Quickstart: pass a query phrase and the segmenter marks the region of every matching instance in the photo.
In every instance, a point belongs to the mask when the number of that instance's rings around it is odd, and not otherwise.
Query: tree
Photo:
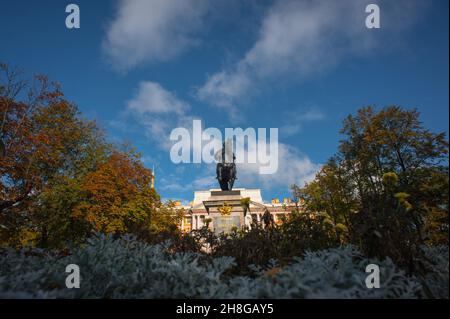
[[[0,220],[1,230],[0,237],[19,244],[41,232],[40,240],[45,241],[45,225],[41,229],[35,222],[41,219],[39,207],[42,206],[42,195],[48,193],[51,188],[66,178],[76,178],[91,170],[105,157],[110,146],[104,140],[102,134],[94,122],[81,119],[77,107],[66,100],[57,84],[49,82],[46,77],[40,76],[35,77],[33,84],[29,85],[19,78],[20,73],[3,64],[0,68],[1,80],[0,99],[1,139],[5,149],[0,159]]]
[[[139,154],[130,148],[122,151],[106,142],[103,134],[95,122],[82,119],[77,107],[66,100],[58,84],[50,83],[44,76],[37,76],[32,86],[19,79],[20,73],[1,63],[0,68],[0,134],[3,147],[0,154],[0,245],[19,246],[30,244],[46,247],[63,247],[71,243],[79,243],[95,231],[118,234],[129,233],[150,233],[160,229],[176,229],[178,212],[160,202],[159,196],[151,186],[152,172],[142,165]]]
[[[250,212],[250,207],[251,201],[249,197],[245,197],[247,198],[242,198],[240,201],[241,207],[242,207],[244,212],[244,216],[248,213],[246,212]]]
[[[106,233],[125,233],[130,225],[141,224],[145,221],[151,211],[155,209],[155,202],[160,199],[151,187],[152,172],[142,166],[137,155],[133,153],[121,153],[114,151],[109,157],[106,162],[100,165],[96,170],[88,173],[81,183],[81,191],[83,194],[83,198],[74,209],[72,214],[76,218],[81,218],[89,222],[94,230]]]
[[[349,240],[363,248],[368,255],[381,257],[388,256],[396,260],[398,264],[414,268],[414,260],[422,243],[448,243],[448,144],[443,133],[433,133],[423,127],[417,110],[408,111],[392,105],[377,112],[371,107],[361,108],[355,117],[351,115],[346,118],[341,132],[345,138],[340,142],[339,151],[318,173],[314,181],[301,188],[293,188],[297,193],[305,199],[307,209],[311,211],[326,212],[331,218],[334,225],[343,224],[348,232]]]

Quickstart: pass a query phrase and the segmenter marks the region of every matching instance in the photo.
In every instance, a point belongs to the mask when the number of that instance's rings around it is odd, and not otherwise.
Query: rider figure
[[[236,157],[232,151],[232,143],[228,141],[223,143],[223,146],[221,152],[221,162],[217,163],[216,172],[219,183],[222,190],[232,190],[233,185],[236,178],[236,168],[235,161]]]

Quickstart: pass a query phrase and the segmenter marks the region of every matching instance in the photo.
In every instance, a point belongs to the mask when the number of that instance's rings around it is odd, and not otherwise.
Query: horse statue
[[[236,167],[235,160],[236,158],[229,143],[224,143],[221,152],[221,161],[217,164],[216,169],[216,173],[219,184],[222,191],[232,190],[234,183],[236,179]]]

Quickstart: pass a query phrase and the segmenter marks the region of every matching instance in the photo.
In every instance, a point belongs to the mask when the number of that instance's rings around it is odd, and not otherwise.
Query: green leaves
[[[62,247],[83,242],[93,231],[117,234],[132,232],[141,235],[158,231],[174,230],[179,214],[161,203],[158,194],[151,188],[152,172],[141,163],[139,154],[129,146],[121,151],[109,144],[95,122],[83,120],[76,106],[66,100],[58,85],[50,84],[45,76],[36,76],[36,89],[30,87],[29,100],[23,101],[17,98],[27,94],[17,94],[27,88],[19,78],[15,78],[5,65],[0,65],[0,81],[6,80],[0,93],[0,198],[0,226],[0,246],[21,246],[29,243],[43,247]]]
[[[293,187],[297,197],[305,199],[305,210],[309,212],[326,212],[329,218],[323,221],[328,224],[343,225],[348,230],[345,239],[351,243],[358,244],[364,252],[381,257],[390,256],[400,264],[408,265],[412,268],[416,267],[414,261],[417,256],[417,247],[425,242],[432,244],[448,244],[448,143],[445,139],[445,133],[433,133],[422,126],[417,110],[406,110],[396,106],[386,107],[378,111],[369,106],[358,110],[357,115],[350,115],[344,120],[341,132],[344,136],[340,143],[338,153],[329,160],[316,175],[315,179],[302,188]],[[341,227],[340,233],[345,229]]]

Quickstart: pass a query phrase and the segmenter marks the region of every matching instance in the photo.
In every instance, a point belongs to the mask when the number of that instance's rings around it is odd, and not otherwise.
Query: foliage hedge
[[[353,245],[316,251],[308,251],[301,257],[294,257],[292,262],[284,266],[278,266],[276,261],[272,259],[270,267],[253,266],[253,276],[231,275],[227,273],[234,266],[234,257],[206,257],[200,253],[188,252],[171,252],[169,243],[150,245],[129,236],[114,238],[99,235],[88,240],[85,245],[68,251],[51,251],[34,248],[23,248],[19,250],[6,249],[0,252],[0,298],[427,298],[448,298],[448,247],[422,247],[432,270],[423,278],[410,276],[395,266],[389,258],[382,261],[366,258]],[[368,289],[365,285],[366,272],[365,267],[372,262],[380,266],[381,289]],[[68,264],[76,264],[80,267],[81,277],[81,287],[77,289],[66,289],[65,284],[66,274],[65,269]]]

